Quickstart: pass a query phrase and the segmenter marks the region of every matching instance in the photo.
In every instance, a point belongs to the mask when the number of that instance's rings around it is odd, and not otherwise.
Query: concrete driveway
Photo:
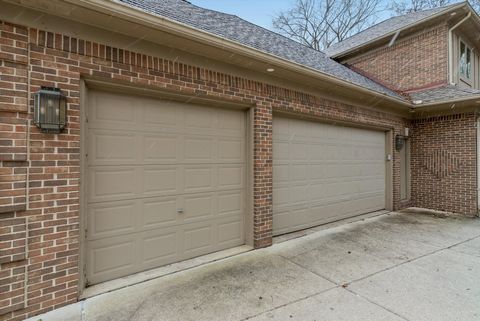
[[[221,321],[238,320],[361,321],[395,321],[399,320],[422,321],[480,321],[480,219],[443,218],[420,214],[402,213],[390,213],[322,231],[277,244],[267,249],[254,251],[98,296],[32,319],[45,321],[68,320],[106,321],[137,320]]]

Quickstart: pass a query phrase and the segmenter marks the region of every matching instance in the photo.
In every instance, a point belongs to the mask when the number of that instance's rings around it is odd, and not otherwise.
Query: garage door
[[[275,235],[286,233],[385,208],[385,133],[383,132],[280,117],[274,117],[273,132],[273,212],[273,231]]]
[[[87,226],[87,278],[89,285],[171,263],[244,244],[245,182],[245,113],[237,110],[211,108],[135,96],[123,95],[98,91],[89,93],[87,122],[88,140],[86,204]]]

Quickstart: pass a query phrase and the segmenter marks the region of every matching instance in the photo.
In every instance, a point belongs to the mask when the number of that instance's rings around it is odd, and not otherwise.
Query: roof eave
[[[67,2],[124,19],[137,24],[142,25],[180,35],[186,38],[202,42],[218,48],[226,49],[237,53],[241,53],[245,55],[259,60],[264,61],[276,66],[291,70],[310,77],[330,82],[342,87],[350,89],[383,99],[401,106],[411,108],[412,104],[407,101],[351,83],[331,75],[312,68],[259,50],[217,35],[204,31],[165,17],[151,14],[139,9],[124,5],[114,0],[64,0]]]
[[[480,103],[480,94],[478,95],[473,95],[471,96],[454,99],[442,100],[432,102],[419,105],[413,105],[413,110],[417,111],[429,109],[433,109],[438,108],[443,106],[446,107],[450,108],[449,106],[453,104],[458,104],[463,103],[461,104],[476,103]]]

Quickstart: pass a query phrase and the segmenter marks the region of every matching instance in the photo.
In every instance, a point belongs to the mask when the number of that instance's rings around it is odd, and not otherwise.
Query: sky
[[[193,4],[205,8],[220,11],[225,13],[234,14],[246,20],[266,28],[272,29],[271,21],[274,14],[287,9],[291,7],[293,0],[188,0]]]
[[[271,30],[273,30],[272,23],[272,19],[275,14],[281,11],[287,10],[292,7],[295,0],[187,0],[195,5],[205,8],[222,12],[236,15],[248,21]],[[386,12],[379,15],[379,22],[389,17],[389,13]],[[386,0],[384,3],[388,3],[388,0]]]

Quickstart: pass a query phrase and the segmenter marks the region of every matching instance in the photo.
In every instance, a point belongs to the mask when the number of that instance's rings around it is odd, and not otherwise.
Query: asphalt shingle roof
[[[364,76],[359,74],[329,58],[325,53],[312,49],[288,38],[248,22],[236,16],[198,7],[182,0],[115,0],[118,2],[158,16],[165,17],[201,30],[256,49],[261,51],[311,68],[364,88],[396,98],[404,100],[402,96],[380,84]]]
[[[454,7],[459,5],[459,3],[423,11],[415,12],[400,16],[390,18],[358,33],[344,40],[329,47],[325,52],[330,57],[334,57],[353,48],[355,48],[373,40],[379,39],[398,30],[417,23],[423,20],[445,11],[447,11]]]
[[[413,102],[418,101],[422,101],[422,104],[445,102],[450,101],[454,99],[459,99],[473,97],[477,96],[480,97],[480,90],[473,89],[469,88],[462,88],[456,85],[447,85],[445,86],[439,87],[416,92],[409,93],[410,98]],[[417,105],[421,107],[421,104]]]

